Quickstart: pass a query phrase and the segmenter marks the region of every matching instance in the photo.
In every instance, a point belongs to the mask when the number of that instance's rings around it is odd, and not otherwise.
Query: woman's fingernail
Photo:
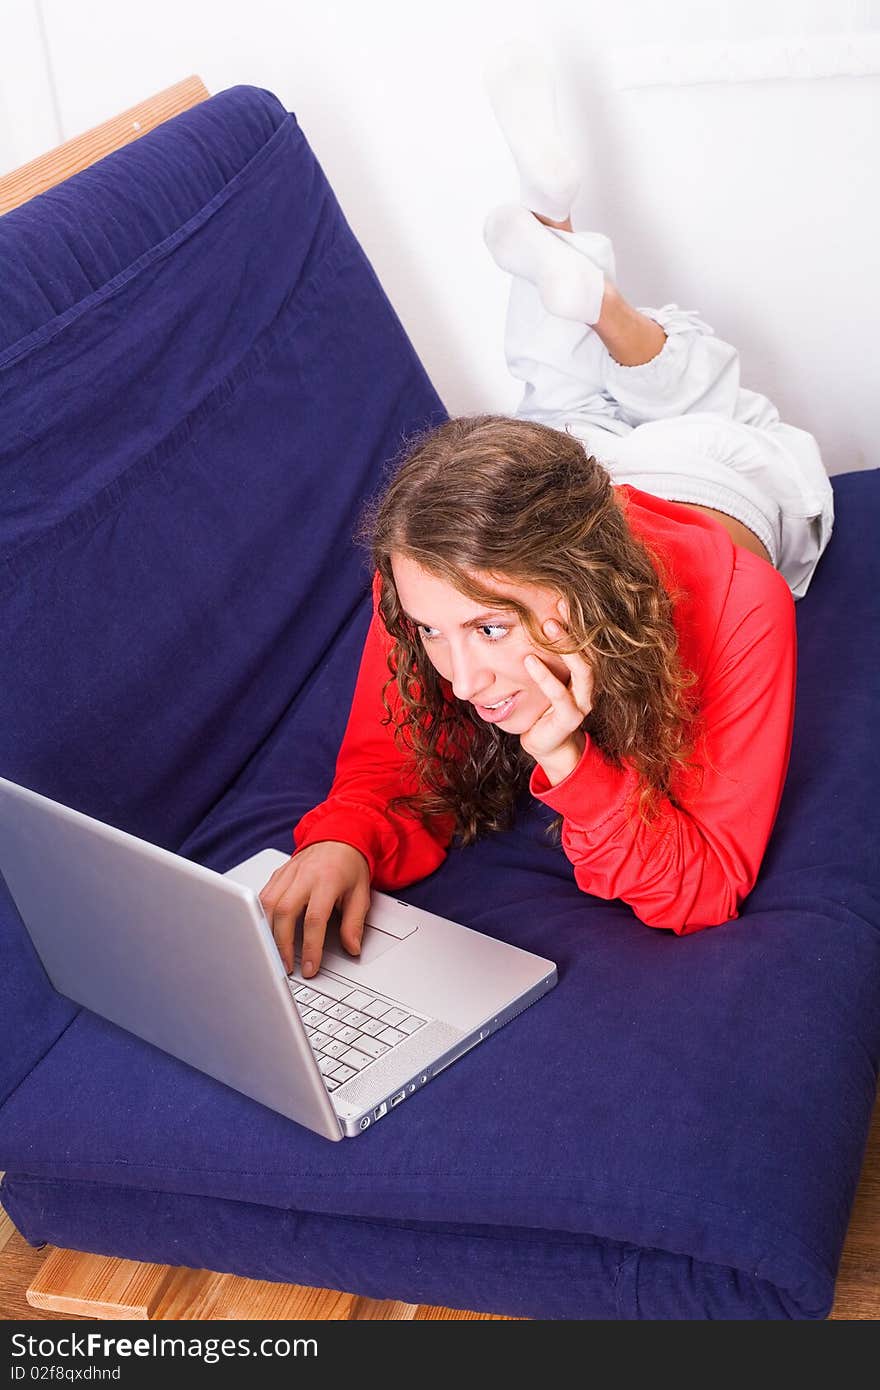
[[[303,963],[302,970],[303,976],[311,976],[314,972],[314,966],[312,961],[304,961]]]
[[[551,620],[544,623],[544,630],[547,635],[554,636],[560,631],[559,625]]]

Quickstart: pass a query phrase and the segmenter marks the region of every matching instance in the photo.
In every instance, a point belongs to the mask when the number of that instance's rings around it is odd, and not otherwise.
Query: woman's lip
[[[474,702],[475,706],[483,719],[488,722],[492,722],[496,720],[501,716],[505,715],[505,705],[511,705],[516,699],[521,691],[516,691],[506,698],[502,704],[498,709],[491,709],[487,706]]]

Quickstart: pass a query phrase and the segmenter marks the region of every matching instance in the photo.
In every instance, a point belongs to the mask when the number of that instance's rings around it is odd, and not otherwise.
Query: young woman
[[[288,971],[300,919],[303,975],[317,972],[330,911],[340,908],[342,943],[356,955],[373,886],[394,891],[434,871],[450,847],[511,826],[524,789],[558,813],[552,824],[584,894],[627,902],[646,925],[685,934],[735,918],[755,882],[780,803],[791,743],[796,665],[794,599],[804,594],[832,531],[832,492],[814,439],[782,421],[767,398],[739,388],[738,354],[690,311],[633,309],[615,286],[613,253],[606,237],[572,230],[569,213],[577,175],[559,140],[550,75],[539,59],[508,44],[489,68],[489,94],[517,162],[525,205],[497,208],[486,222],[485,239],[497,262],[513,276],[506,334],[507,363],[526,388],[515,418],[487,415],[451,420],[415,440],[358,532],[374,562],[373,613],[330,795],[295,826],[295,853],[267,882],[260,896]]]

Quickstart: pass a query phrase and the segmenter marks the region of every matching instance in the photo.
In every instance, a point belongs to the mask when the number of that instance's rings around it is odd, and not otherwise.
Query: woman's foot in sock
[[[553,75],[542,55],[520,40],[511,40],[492,52],[484,67],[484,81],[494,112],[515,160],[521,181],[520,198],[524,205],[555,222],[564,222],[569,214],[580,184],[580,174],[577,163],[565,145],[558,126]]]
[[[565,235],[543,225],[527,208],[514,204],[504,204],[491,211],[484,226],[484,239],[495,261],[502,269],[526,279],[536,286],[547,311],[555,316],[574,320],[592,326],[597,323],[601,314],[606,281],[602,270],[584,254],[561,238]]]

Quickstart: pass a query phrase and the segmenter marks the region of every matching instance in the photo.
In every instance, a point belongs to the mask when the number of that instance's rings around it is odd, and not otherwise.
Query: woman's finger
[[[591,666],[581,652],[568,653],[559,652],[554,654],[559,656],[568,667],[571,673],[571,689],[578,707],[582,710],[584,715],[589,714],[592,704],[593,673]],[[563,628],[552,620],[547,620],[543,629],[546,635],[553,640],[557,640],[563,633]]]
[[[539,686],[551,701],[553,708],[561,712],[569,712],[571,705],[577,705],[571,685],[563,683],[533,652],[525,657],[526,668]]]
[[[567,743],[582,724],[584,715],[574,698],[570,686],[564,684],[532,653],[524,659],[526,668],[549,702],[549,706],[529,729],[520,734],[520,742],[525,751],[539,762],[543,756],[550,755]]]

